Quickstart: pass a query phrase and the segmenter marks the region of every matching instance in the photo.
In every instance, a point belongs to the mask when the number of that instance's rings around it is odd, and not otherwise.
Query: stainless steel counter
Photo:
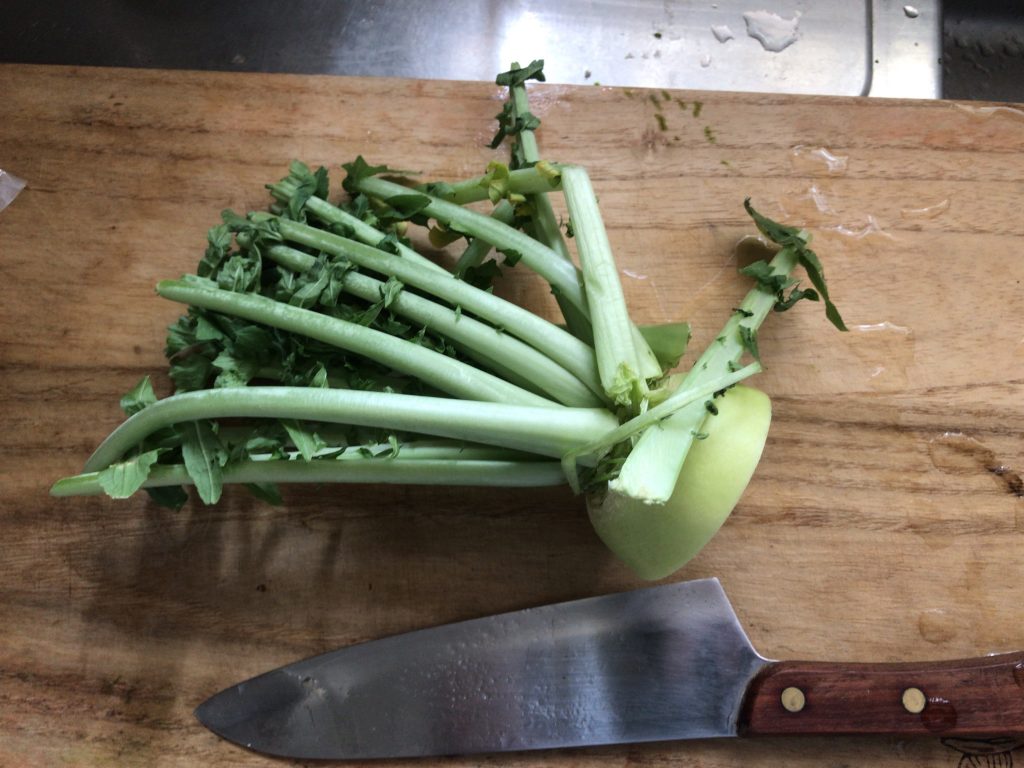
[[[0,6],[0,61],[393,76],[452,79],[490,80],[513,60],[545,59],[548,80],[558,82],[717,90],[934,98],[942,95],[942,0],[912,0],[913,6],[894,0],[566,0],[393,0],[389,1],[297,0],[284,4],[265,0],[182,3],[168,1],[84,0],[74,3],[42,5],[34,0],[6,0]]]

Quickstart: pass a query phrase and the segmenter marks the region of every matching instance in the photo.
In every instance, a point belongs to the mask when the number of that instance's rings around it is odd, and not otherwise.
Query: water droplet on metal
[[[918,18],[919,14],[919,10],[915,6],[909,5],[903,5],[903,11],[906,17],[913,19]]]
[[[712,25],[711,30],[716,39],[720,43],[724,43],[731,40],[735,37],[728,25]]]
[[[787,19],[768,11],[761,10],[743,13],[743,17],[746,24],[748,36],[755,38],[765,50],[775,53],[779,53],[794,43],[799,38],[798,29],[801,12],[797,11],[792,18]]]

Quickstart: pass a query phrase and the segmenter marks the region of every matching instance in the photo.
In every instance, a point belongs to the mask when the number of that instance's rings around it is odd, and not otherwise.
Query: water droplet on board
[[[827,148],[798,145],[792,148],[790,158],[794,169],[810,173],[819,173],[823,171],[830,175],[841,175],[847,171],[848,161],[848,156],[835,154]]]
[[[943,644],[956,637],[957,631],[956,621],[943,609],[933,609],[922,612],[918,618],[918,627],[921,637],[928,642],[935,644]]]
[[[1015,107],[1003,106],[980,106],[965,104],[955,104],[954,107],[976,118],[987,119],[996,116],[1001,116],[1018,120],[1024,120],[1024,110]]]
[[[877,236],[886,238],[892,240],[896,239],[883,229],[873,214],[867,214],[861,222],[849,224],[840,224],[827,228],[841,235],[855,239],[862,239],[872,236]]]
[[[987,467],[995,464],[995,457],[993,452],[977,439],[958,431],[948,431],[928,442],[929,459],[938,470],[950,474],[967,474],[976,472],[980,466]]]
[[[863,363],[866,376],[866,383],[873,389],[883,389],[887,390],[906,386],[908,382],[909,370],[913,366],[915,345],[913,334],[909,328],[886,321],[874,323],[853,324],[849,325],[850,333],[844,344]]]
[[[731,40],[735,37],[728,25],[712,25],[711,30],[716,39],[720,43],[724,43]]]
[[[746,26],[748,35],[759,41],[764,50],[775,53],[779,53],[794,43],[799,37],[798,29],[801,12],[797,10],[792,18],[787,19],[765,10],[745,12],[743,16]]]
[[[630,269],[621,269],[622,273],[626,276],[638,280],[645,280],[649,277],[645,274],[642,274]]]
[[[909,5],[903,5],[903,11],[906,17],[911,19],[918,18],[919,14],[919,10],[915,6]]]
[[[950,202],[948,197],[934,204],[918,208],[902,209],[900,212],[900,216],[905,219],[934,219],[949,210]]]

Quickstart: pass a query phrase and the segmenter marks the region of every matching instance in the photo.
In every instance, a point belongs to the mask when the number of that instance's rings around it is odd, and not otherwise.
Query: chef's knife
[[[769,661],[754,651],[717,580],[705,579],[562,603],[437,627],[351,646],[277,669],[220,692],[196,709],[199,720],[222,737],[254,750],[283,757],[345,759],[446,755],[744,735],[799,734],[1005,735],[1024,732],[1024,652],[957,661],[883,664]]]

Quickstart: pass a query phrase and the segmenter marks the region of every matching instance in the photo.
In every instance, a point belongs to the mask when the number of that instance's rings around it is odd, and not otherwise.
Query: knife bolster
[[[938,662],[873,664],[786,661],[768,664],[749,685],[741,712],[739,727],[740,735],[828,734],[833,735],[871,734],[953,736],[992,736],[1024,733],[1024,651],[978,658]]]

